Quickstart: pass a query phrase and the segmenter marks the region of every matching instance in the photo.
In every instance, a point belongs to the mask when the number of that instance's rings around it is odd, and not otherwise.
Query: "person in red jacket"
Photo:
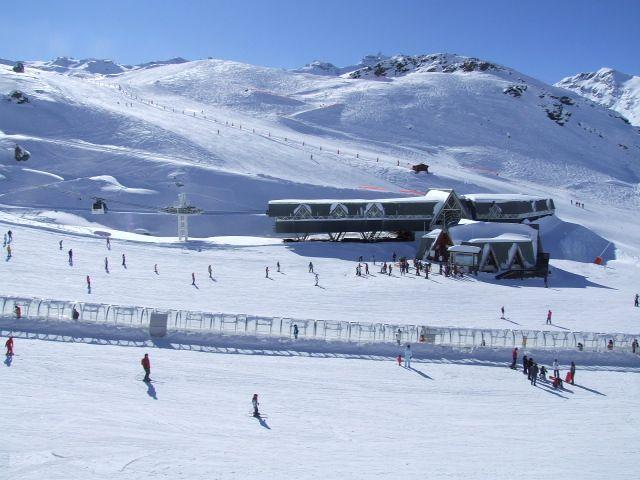
[[[142,365],[145,372],[145,376],[143,380],[145,382],[150,382],[150,360],[147,353],[146,353],[141,361],[141,365]]]
[[[14,343],[12,335],[11,337],[10,335],[8,339],[5,343],[5,345],[7,349],[6,355],[8,356],[12,356],[14,354],[13,351],[13,345]]]
[[[516,369],[516,365],[518,353],[518,349],[519,348],[515,347],[512,352],[512,363],[510,368],[515,370]]]

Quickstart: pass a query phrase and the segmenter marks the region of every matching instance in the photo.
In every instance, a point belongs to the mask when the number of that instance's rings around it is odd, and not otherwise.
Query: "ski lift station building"
[[[399,198],[371,199],[274,200],[269,202],[267,215],[275,219],[275,232],[283,234],[288,234],[304,240],[310,234],[327,234],[331,240],[339,240],[349,233],[358,233],[365,239],[372,240],[382,233],[389,232],[405,238],[414,238],[418,232],[421,236],[417,258],[461,262],[475,262],[473,267],[483,271],[499,272],[516,268],[531,270],[539,268],[546,255],[542,251],[537,225],[529,225],[533,221],[555,213],[555,206],[552,198],[517,194],[476,194],[458,195],[451,189],[431,189],[423,196]],[[457,245],[466,245],[467,247],[448,250]]]
[[[267,215],[275,219],[275,232],[300,236],[312,234],[330,234],[335,238],[350,233],[370,234],[384,232],[427,232],[439,227],[447,228],[463,219],[489,222],[510,223],[520,223],[526,220],[532,221],[555,213],[555,207],[552,199],[518,194],[484,194],[458,195],[452,190],[431,189],[423,196],[366,200],[353,199],[331,200],[274,200],[269,202]]]

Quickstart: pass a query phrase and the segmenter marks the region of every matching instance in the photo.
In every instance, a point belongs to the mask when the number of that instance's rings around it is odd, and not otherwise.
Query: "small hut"
[[[414,165],[413,164],[412,169],[416,174],[422,172],[429,173],[428,168],[429,170],[429,166],[423,163],[419,163],[419,164]]]

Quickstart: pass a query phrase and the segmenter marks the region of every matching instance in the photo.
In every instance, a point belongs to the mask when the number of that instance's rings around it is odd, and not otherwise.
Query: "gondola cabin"
[[[97,198],[92,205],[91,213],[95,215],[98,214],[105,214],[107,211],[107,207],[105,202],[103,199]]]

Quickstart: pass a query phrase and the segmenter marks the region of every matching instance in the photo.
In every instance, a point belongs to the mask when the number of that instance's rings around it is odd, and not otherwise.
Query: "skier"
[[[392,261],[395,263],[397,256],[395,252],[393,252],[392,257]]]
[[[402,366],[402,355],[400,354],[399,353],[396,359],[398,364],[398,366]]]
[[[392,266],[391,262],[388,266],[388,275],[391,276],[392,276]]]
[[[154,271],[156,275],[159,275],[157,264],[154,264]]]
[[[530,379],[531,377],[531,385],[536,386],[537,377],[539,372],[539,369],[537,364],[535,362],[531,368],[532,371],[531,372]]]
[[[635,307],[639,307],[640,305],[640,296],[637,292],[635,295],[635,300],[634,305]]]
[[[143,359],[141,360],[141,364],[145,372],[145,376],[143,380],[145,382],[149,382],[151,381],[150,376],[150,370],[151,366],[150,364],[150,360],[147,353],[145,353]]]
[[[192,272],[192,285],[195,286],[196,284],[195,278],[195,274],[196,273]]]
[[[398,329],[395,336],[396,338],[397,345],[399,346],[401,345],[401,341],[402,335],[401,329]]]
[[[73,253],[72,249],[69,249],[68,254],[68,262],[70,266],[73,266]]]
[[[499,318],[504,319],[505,319],[505,309],[503,305],[501,308],[501,317]]]
[[[7,245],[6,249],[7,251],[7,259],[13,258],[12,257],[12,250],[11,245]]]
[[[524,355],[522,360],[523,366],[523,374],[527,374],[528,372],[528,357],[525,355]]]
[[[518,348],[516,347],[515,347],[512,352],[512,363],[510,368],[515,370],[516,369],[516,365],[518,352]]]
[[[638,350],[638,340],[636,339],[634,339],[632,343],[632,353],[634,353],[635,354]]]
[[[318,281],[319,283],[319,277],[317,273],[315,275],[315,286],[319,286]]]
[[[553,373],[554,377],[559,378],[560,378],[559,364],[558,363],[557,359],[554,359],[553,366]]]
[[[404,367],[407,368],[411,368],[411,363],[412,353],[410,344],[407,344],[405,349],[404,362]]]
[[[299,329],[296,323],[295,325],[294,323],[293,327],[293,331],[294,339],[297,340],[298,338],[299,333]]]
[[[258,395],[256,394],[254,394],[252,398],[253,414],[254,417],[260,417],[260,414],[258,408],[259,404],[258,399]]]
[[[126,267],[126,258],[124,252],[122,255],[122,265],[125,269]]]
[[[552,323],[551,318],[552,320],[552,312],[549,308],[547,315],[547,317],[546,324],[551,325]]]
[[[109,268],[108,259],[106,256],[104,259],[104,265],[106,273],[109,273]]]
[[[8,237],[8,242],[9,244],[12,243],[12,231],[10,230],[9,229],[7,233]]]
[[[87,288],[90,293],[91,291],[91,280],[89,275],[87,275],[86,278]]]
[[[269,268],[267,265],[265,268],[265,278],[269,278]]]
[[[12,336],[9,336],[9,337],[5,343],[5,346],[7,350],[6,352],[6,356],[10,356],[14,355],[13,350],[14,341]]]
[[[277,265],[277,271],[279,274],[281,270],[280,269],[280,264],[278,260]]]
[[[368,277],[369,273],[369,268],[367,263],[363,264],[365,265],[365,275],[367,275]]]
[[[72,309],[72,319],[74,320],[78,320],[80,315],[78,310],[77,310],[75,306]]]
[[[545,366],[544,365],[540,367],[540,373],[539,375],[540,379],[546,382],[546,378],[547,370]]]
[[[111,244],[110,239],[108,236],[106,239],[106,246],[109,251],[111,248]]]
[[[210,265],[208,265],[208,274],[210,279],[214,278],[212,276],[212,266]]]
[[[59,250],[62,250],[63,248],[63,240],[60,240],[59,243]]]
[[[313,264],[314,263],[310,262],[309,261],[308,268],[309,273],[314,273],[314,269]]]
[[[574,362],[572,360],[570,367],[570,374],[571,376],[569,384],[574,385],[575,381],[575,375],[576,367]]]

